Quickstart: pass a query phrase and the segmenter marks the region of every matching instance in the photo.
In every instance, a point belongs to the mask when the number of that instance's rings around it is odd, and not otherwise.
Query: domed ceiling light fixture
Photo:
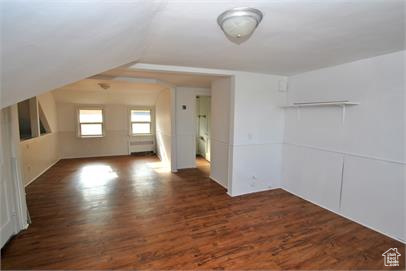
[[[263,15],[261,11],[257,9],[246,7],[240,7],[228,10],[219,15],[217,21],[220,27],[226,35],[232,42],[239,43],[246,41],[250,37],[261,21],[263,17]]]

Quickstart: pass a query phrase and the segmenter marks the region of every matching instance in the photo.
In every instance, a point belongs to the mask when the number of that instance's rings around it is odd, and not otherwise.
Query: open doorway
[[[196,96],[196,165],[205,165],[210,166],[210,128],[211,112],[210,114],[211,108],[211,96]]]

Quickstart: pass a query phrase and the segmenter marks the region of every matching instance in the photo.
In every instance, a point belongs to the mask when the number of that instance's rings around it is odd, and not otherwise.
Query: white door
[[[3,172],[7,172],[6,171],[3,164],[1,168],[2,173],[0,187],[0,203],[1,209],[0,224],[1,248],[5,244],[10,237],[14,234],[15,228],[15,218],[12,206],[13,201],[10,197],[11,194],[9,182],[7,180],[6,174]]]
[[[199,120],[198,125],[198,154],[199,154],[209,161],[210,161],[210,97],[206,96],[200,96],[198,100],[198,116]]]
[[[13,190],[12,186],[10,172],[11,174],[11,165],[10,161],[11,153],[9,141],[9,137],[7,124],[5,121],[5,115],[2,109],[0,112],[0,156],[1,175],[0,184],[0,235],[1,239],[0,247],[3,247],[4,245],[13,234],[15,234],[16,228],[15,206],[13,196]]]

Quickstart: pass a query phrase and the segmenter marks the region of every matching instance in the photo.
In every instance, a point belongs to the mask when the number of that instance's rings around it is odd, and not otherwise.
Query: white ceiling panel
[[[72,1],[6,1],[1,1],[2,100],[2,107],[32,96],[135,61],[154,64],[200,67],[289,75],[375,56],[405,49],[405,0],[259,0],[255,1],[209,0],[132,0],[102,1],[98,0]],[[239,45],[230,42],[219,28],[216,21],[218,15],[227,9],[238,6],[248,6],[260,9],[264,14],[263,20],[250,39]]]
[[[1,1],[1,73],[2,107],[73,82],[138,59],[145,47],[145,43],[150,24],[157,11],[162,7],[162,1],[100,1],[96,0],[82,1],[71,0],[45,1],[9,1]]]
[[[168,5],[158,15],[152,25],[147,48],[140,60],[145,63],[162,64],[238,70],[285,75],[291,75],[323,67],[344,63],[404,49],[405,27],[405,1],[399,0],[286,0],[282,1],[169,1]],[[248,6],[260,9],[264,14],[263,20],[250,39],[239,45],[230,42],[216,24],[216,17],[225,10],[236,6]]]

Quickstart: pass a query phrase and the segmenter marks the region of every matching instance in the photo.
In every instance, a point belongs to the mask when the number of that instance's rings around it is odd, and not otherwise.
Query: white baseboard
[[[186,166],[182,166],[177,168],[178,170],[187,169],[193,169],[198,167],[195,165],[188,165]]]
[[[162,162],[163,161],[161,156],[159,152],[157,150],[156,154],[160,161]]]
[[[58,159],[42,171],[35,177],[29,181],[29,182],[24,185],[24,187],[26,187],[33,182],[39,177],[43,174],[62,159],[59,158]]]
[[[214,181],[220,185],[224,188],[228,190],[228,187],[222,184],[222,183],[212,176],[209,176],[210,179]]]
[[[233,197],[244,195],[252,194],[261,192],[273,190],[281,188],[282,187],[266,187],[259,189],[255,190],[242,193],[233,194],[229,193],[228,194]]]
[[[281,187],[281,189],[285,190],[285,191],[294,195],[302,199],[320,207],[334,213],[338,215],[354,222],[372,230],[389,237],[398,241],[402,243],[406,244],[406,240],[403,240],[398,237],[392,235],[384,232],[366,224],[361,222],[356,219],[349,217],[339,212],[338,212],[314,202],[314,201],[307,199],[300,195],[291,191],[284,187]]]
[[[85,155],[68,156],[64,156],[60,159],[72,159],[89,158],[105,157],[122,156],[129,156],[129,154],[127,153],[121,153],[113,154],[109,153],[111,154],[103,154]]]

